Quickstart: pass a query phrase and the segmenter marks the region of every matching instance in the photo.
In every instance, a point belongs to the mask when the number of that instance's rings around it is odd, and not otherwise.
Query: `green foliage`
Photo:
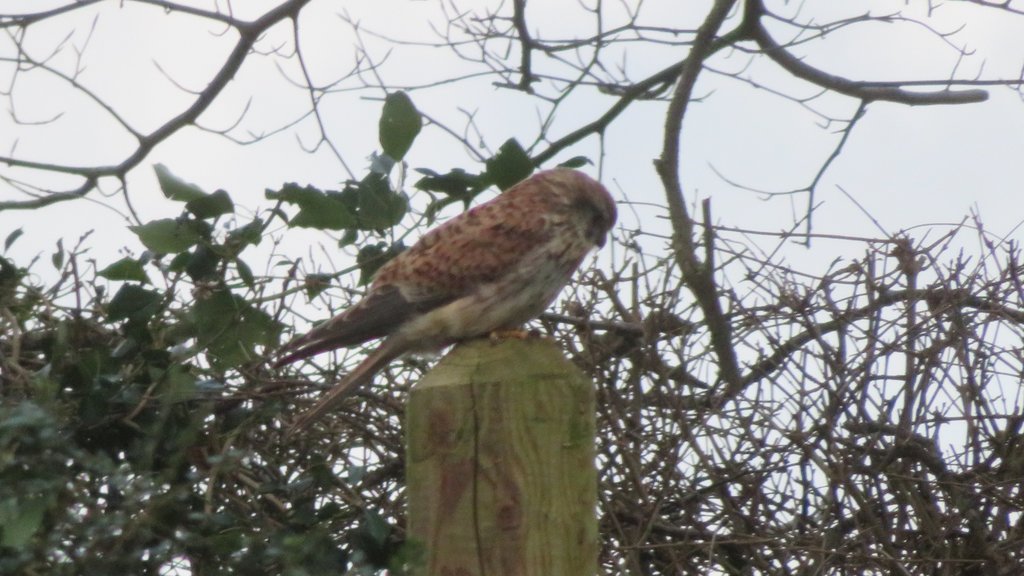
[[[107,319],[114,322],[122,320],[129,320],[137,322],[146,322],[157,310],[158,305],[161,300],[161,295],[153,290],[148,290],[133,284],[123,284],[108,305]]]
[[[359,284],[364,285],[369,283],[378,269],[389,260],[403,250],[404,246],[400,244],[389,246],[381,242],[374,244],[367,244],[361,247],[357,255],[356,260],[360,270]]]
[[[208,195],[202,189],[195,185],[184,181],[172,174],[167,167],[161,164],[156,164],[154,168],[161,190],[166,198],[177,201],[188,202],[200,199]]]
[[[145,283],[149,281],[142,264],[139,260],[126,257],[111,264],[96,274],[109,280],[136,281],[141,283]]]
[[[299,208],[299,213],[289,221],[289,226],[310,228],[324,230],[344,230],[354,227],[356,220],[340,192],[322,191],[310,185],[302,186],[292,183],[284,185],[280,190],[274,191],[267,189],[266,194],[267,199],[278,200],[295,205]]]
[[[503,190],[504,190],[519,182],[531,174],[534,168],[534,164],[522,146],[514,139],[508,139],[499,149],[497,154],[486,162],[488,179]]]
[[[588,158],[584,156],[576,156],[558,164],[559,167],[570,168],[576,169],[584,166],[593,164],[593,162]]]
[[[4,242],[4,251],[8,250],[19,237],[23,234],[23,228],[18,228],[12,232],[7,235]]]
[[[234,205],[229,195],[224,190],[218,190],[211,194],[195,198],[187,202],[185,206],[188,211],[197,217],[205,219],[210,218],[214,218],[234,212]]]
[[[396,160],[401,160],[408,151],[421,129],[422,122],[418,111],[407,94],[401,91],[390,93],[386,98],[379,124],[379,140],[384,153]]]
[[[298,206],[300,212],[289,221],[289,226],[338,231],[348,230],[371,231],[387,229],[399,223],[408,211],[408,198],[401,192],[392,190],[386,176],[378,173],[371,172],[359,182],[348,183],[342,191],[323,191],[309,185],[300,187],[296,184],[287,184],[279,190],[267,190],[266,198]]]
[[[168,218],[151,221],[142,225],[130,227],[145,247],[159,254],[174,254],[183,252],[200,242],[205,232],[197,221],[186,219],[172,219]]]
[[[486,173],[480,174],[471,174],[460,168],[455,169],[442,175],[430,169],[421,168],[416,170],[425,176],[416,183],[417,188],[424,191],[441,193],[454,200],[461,201],[468,204],[478,194],[491,185]]]
[[[381,230],[390,228],[400,223],[408,210],[408,199],[403,193],[394,191],[390,187],[386,176],[371,172],[356,186],[345,189],[354,205],[358,230]]]
[[[4,257],[0,259],[0,306],[18,322],[17,341],[0,339],[2,370],[0,413],[0,574],[158,573],[187,558],[189,569],[197,572],[317,574],[346,572],[372,574],[387,566],[401,568],[406,548],[390,529],[369,539],[354,536],[346,545],[338,534],[357,534],[364,511],[317,501],[314,494],[335,480],[322,472],[316,481],[293,484],[268,482],[254,495],[238,478],[249,478],[251,462],[264,460],[261,450],[279,451],[282,440],[258,441],[280,412],[273,402],[248,403],[245,388],[267,382],[261,359],[279,344],[282,325],[254,296],[267,279],[256,278],[240,258],[262,239],[266,226],[259,218],[227,228],[214,226],[234,205],[226,191],[207,195],[193,186],[185,186],[160,169],[168,197],[185,202],[183,214],[134,227],[141,244],[153,254],[117,259],[74,286],[72,301],[89,301],[92,293],[96,305],[57,315],[43,288],[28,283],[33,276]],[[378,178],[347,200],[361,219],[373,212],[373,226],[391,227],[407,209]],[[67,250],[61,242],[51,262],[64,268],[80,267],[80,249]],[[368,275],[390,245],[372,242],[379,255],[364,262]],[[250,508],[249,502],[289,502],[288,507]],[[112,281],[116,287],[108,296],[102,281]]]
[[[225,191],[208,194],[173,177],[164,167],[157,167],[158,179],[168,198],[186,203],[180,217],[155,220],[132,228],[150,254],[138,258],[126,256],[101,268],[93,279],[77,276],[69,300],[96,304],[62,314],[50,291],[29,283],[33,275],[0,257],[0,306],[19,326],[0,340],[0,536],[0,574],[156,573],[186,554],[195,560],[237,558],[236,566],[259,565],[268,570],[275,564],[260,549],[301,567],[305,561],[288,555],[288,538],[307,541],[286,524],[276,522],[240,532],[250,513],[220,503],[212,508],[199,481],[210,482],[211,458],[220,473],[238,466],[241,458],[228,458],[208,444],[221,433],[238,433],[249,411],[230,396],[241,382],[241,369],[257,365],[262,354],[278,344],[282,325],[250,300],[257,281],[240,255],[261,241],[265,225],[259,218],[228,230],[214,226],[217,219],[233,212],[233,202]],[[82,270],[79,248],[68,250],[60,242],[50,261],[60,269]],[[114,281],[116,288],[109,297],[101,280]],[[250,294],[235,293],[236,279]],[[310,574],[325,563],[311,560]],[[165,264],[160,254],[175,255]]]
[[[18,267],[11,261],[3,257],[0,257],[0,306],[8,307],[16,297],[16,293],[27,271]]]
[[[496,154],[485,162],[485,170],[477,174],[470,173],[459,167],[443,174],[427,168],[416,168],[417,172],[424,176],[414,184],[417,189],[430,193],[439,193],[444,196],[427,208],[427,215],[430,219],[440,210],[451,203],[462,202],[466,207],[480,193],[492,185],[504,190],[529,176],[535,168],[533,161],[516,139],[509,139],[501,146]],[[576,156],[560,164],[560,167],[577,168],[592,162],[584,156]]]
[[[243,298],[226,290],[220,289],[197,300],[187,317],[190,333],[207,352],[209,360],[214,367],[222,369],[238,367],[261,356],[256,351],[257,346],[272,347],[277,341],[281,328],[267,313],[252,306]]]

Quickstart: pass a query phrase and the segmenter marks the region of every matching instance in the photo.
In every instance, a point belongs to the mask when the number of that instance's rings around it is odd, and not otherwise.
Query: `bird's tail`
[[[287,432],[289,436],[306,429],[325,414],[336,408],[340,402],[363,386],[371,381],[375,374],[402,353],[393,341],[386,340],[372,353],[366,358],[352,371],[330,389],[318,400],[314,406],[303,413],[295,420]]]

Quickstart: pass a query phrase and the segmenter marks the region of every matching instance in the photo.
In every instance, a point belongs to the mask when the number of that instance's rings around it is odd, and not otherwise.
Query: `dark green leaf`
[[[425,176],[414,185],[418,189],[433,192],[439,192],[466,202],[470,201],[478,194],[489,186],[490,182],[484,174],[471,174],[462,169],[455,169],[445,174],[441,174],[425,169],[416,169]]]
[[[319,229],[342,230],[356,226],[355,217],[342,200],[340,192],[326,193],[312,186],[301,187],[293,183],[288,183],[278,191],[267,190],[266,195],[268,199],[279,200],[299,206],[300,211],[288,224],[292,227],[303,227]]]
[[[129,227],[139,238],[145,247],[154,252],[164,254],[183,252],[198,242],[202,238],[191,222],[174,219],[158,219],[139,226]]]
[[[391,563],[392,557],[398,550],[398,544],[390,537],[393,529],[382,516],[372,511],[368,510],[359,526],[352,533],[352,546],[361,553],[367,564],[376,569],[384,569]]]
[[[52,378],[43,371],[38,371],[32,375],[30,379],[31,395],[35,401],[43,405],[48,405],[55,400],[62,387],[59,382]]]
[[[126,257],[110,265],[96,274],[109,280],[126,281],[137,281],[145,283],[149,281],[148,277],[141,263],[137,260]]]
[[[48,507],[47,498],[39,496],[25,498],[17,502],[9,500],[4,501],[5,506],[0,506],[0,546],[18,549],[26,545],[40,528],[46,511]]]
[[[235,259],[234,262],[235,267],[240,279],[250,288],[254,288],[255,284],[254,277],[250,267],[243,261],[239,259]]]
[[[225,290],[220,290],[196,302],[190,314],[195,336],[208,353],[210,362],[215,366],[222,369],[237,366],[258,356],[254,349],[258,345],[276,345],[282,326],[264,312],[251,306],[246,300]]]
[[[592,165],[593,163],[590,159],[584,156],[576,156],[558,164],[559,167],[572,168],[579,168],[585,165]]]
[[[374,543],[381,546],[385,545],[392,530],[385,519],[377,513],[371,510],[367,510],[364,515],[364,519],[362,525],[367,535]]]
[[[534,171],[534,165],[525,151],[515,139],[509,139],[500,148],[496,155],[486,161],[487,169],[487,175],[500,189],[505,190],[529,176]]]
[[[108,318],[111,322],[126,319],[130,319],[134,321],[145,320],[154,314],[157,306],[161,299],[161,295],[154,291],[148,290],[134,284],[125,284],[118,291],[111,300],[108,306]]]
[[[62,240],[57,240],[57,250],[53,253],[51,257],[51,261],[54,267],[58,270],[62,268],[64,260],[64,250]]]
[[[385,262],[385,244],[381,243],[363,246],[359,251],[357,255],[357,263],[360,268],[360,274],[359,285],[367,285],[372,279],[376,271]]]
[[[357,219],[359,228],[365,230],[380,230],[389,228],[399,223],[408,210],[408,200],[404,194],[391,190],[386,177],[372,173],[359,182]]]
[[[386,98],[379,124],[379,140],[385,154],[396,160],[402,159],[409,149],[421,129],[422,123],[420,115],[411,100],[405,92],[399,91],[389,94]]]
[[[17,289],[22,279],[25,275],[26,271],[15,266],[10,260],[0,257],[0,307],[7,307],[9,303],[15,299]]]
[[[398,244],[394,245],[389,248],[383,243],[362,246],[357,255],[357,264],[360,269],[360,277],[359,284],[364,285],[370,282],[378,269],[384,264],[404,249],[404,245]]]
[[[225,214],[232,213],[234,210],[233,202],[227,192],[223,190],[217,190],[214,193],[193,199],[186,203],[185,208],[197,217],[203,219],[215,218]]]
[[[195,185],[184,181],[175,176],[163,164],[156,164],[154,167],[161,189],[166,198],[176,201],[188,202],[208,196],[202,189]]]
[[[195,377],[189,372],[188,368],[179,364],[172,364],[164,374],[164,385],[161,391],[163,395],[162,400],[166,402],[177,402],[189,400],[195,397],[197,385]]]
[[[263,222],[258,219],[252,221],[241,227],[232,230],[227,236],[225,245],[233,250],[232,254],[238,255],[246,246],[259,244],[262,239]]]
[[[139,342],[134,339],[135,338],[128,337],[118,343],[117,345],[110,353],[111,358],[118,359],[126,358],[137,351],[139,348]]]
[[[168,266],[168,270],[172,272],[179,273],[184,271],[186,266],[192,257],[192,252],[186,251],[176,255],[171,261]]]
[[[356,242],[358,238],[358,231],[355,229],[344,230],[338,243],[339,248],[348,246]]]
[[[24,233],[21,227],[8,234],[4,243],[4,251],[10,248],[10,246]]]
[[[205,280],[215,275],[221,257],[204,244],[196,247],[184,268],[185,272],[195,281]]]

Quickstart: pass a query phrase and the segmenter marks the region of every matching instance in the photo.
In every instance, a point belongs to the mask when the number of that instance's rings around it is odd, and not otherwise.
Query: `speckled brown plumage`
[[[326,351],[384,337],[378,348],[295,422],[293,430],[308,426],[398,356],[411,351],[435,350],[458,341],[481,336],[497,330],[514,328],[540,314],[551,303],[592,248],[601,246],[616,219],[615,203],[602,185],[579,171],[554,168],[522,181],[492,200],[466,212],[425,234],[416,244],[381,267],[362,301],[286,345],[275,365],[280,366]]]

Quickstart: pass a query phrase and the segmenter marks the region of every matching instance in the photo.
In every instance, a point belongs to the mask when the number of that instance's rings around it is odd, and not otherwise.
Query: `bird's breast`
[[[550,245],[523,259],[495,281],[479,285],[464,296],[407,322],[400,330],[403,338],[409,340],[415,350],[434,350],[458,341],[483,336],[495,330],[514,328],[538,316],[547,308],[570,279],[582,259],[593,246],[583,243],[569,243],[577,245]]]

